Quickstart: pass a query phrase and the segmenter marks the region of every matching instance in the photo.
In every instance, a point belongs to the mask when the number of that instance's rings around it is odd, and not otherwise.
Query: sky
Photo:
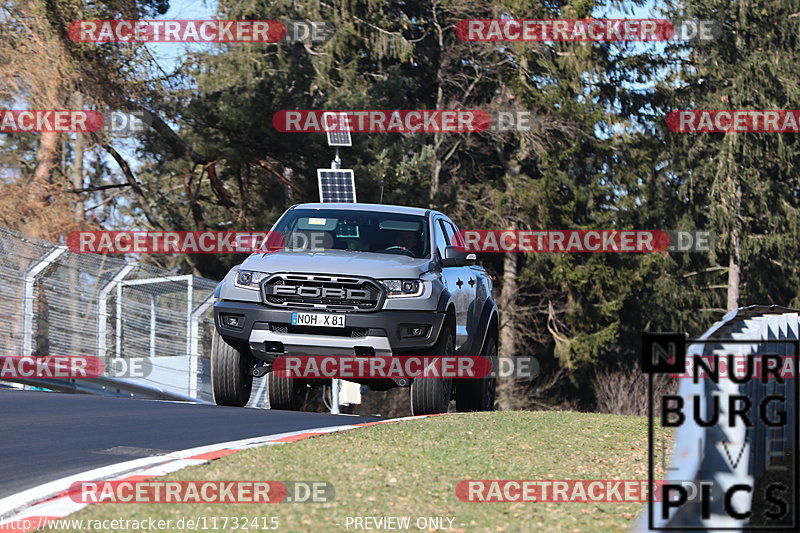
[[[216,11],[217,2],[213,0],[171,0],[169,9],[166,14],[158,18],[165,19],[213,19]],[[209,45],[194,45],[178,43],[148,43],[148,47],[153,55],[165,71],[170,72],[178,60],[185,55],[187,50],[198,50]]]

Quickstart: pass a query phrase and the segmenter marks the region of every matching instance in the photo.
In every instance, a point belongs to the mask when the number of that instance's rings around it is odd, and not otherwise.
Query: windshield
[[[279,220],[274,229],[283,236],[286,249],[315,250],[344,250],[362,252],[404,255],[416,258],[423,258],[430,255],[430,243],[427,217],[415,215],[381,213],[368,211],[312,209],[294,209],[289,211]]]

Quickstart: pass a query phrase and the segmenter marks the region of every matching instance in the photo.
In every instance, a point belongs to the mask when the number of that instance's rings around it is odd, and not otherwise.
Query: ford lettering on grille
[[[368,300],[372,299],[370,292],[365,290],[346,289],[321,287],[291,286],[274,285],[267,287],[267,295],[285,296],[294,295],[311,298],[324,298],[354,300]]]
[[[378,309],[384,295],[383,289],[375,282],[368,278],[363,278],[325,275],[282,273],[273,275],[264,282],[262,292],[265,304],[283,307],[353,311],[369,311]]]

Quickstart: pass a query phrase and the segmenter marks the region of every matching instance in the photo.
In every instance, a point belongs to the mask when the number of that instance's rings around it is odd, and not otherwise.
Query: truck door
[[[459,297],[462,301],[462,305],[464,312],[464,324],[463,341],[457,343],[459,347],[463,346],[467,343],[469,339],[474,337],[477,331],[478,325],[478,321],[481,310],[476,298],[478,281],[479,280],[478,273],[470,266],[464,266],[462,267],[457,267],[458,272],[457,283],[461,282],[459,293]],[[458,230],[452,222],[443,218],[441,223],[445,233],[445,239],[450,246],[463,245],[457,238],[458,234]]]
[[[468,276],[466,272],[466,267],[442,267],[442,274],[443,281],[454,302],[456,327],[455,336],[455,346],[458,351],[468,339],[468,332],[467,327],[469,308],[469,294]],[[437,252],[440,258],[444,256],[444,247],[450,244],[447,238],[447,232],[444,220],[440,216],[434,220],[434,234],[436,242]]]

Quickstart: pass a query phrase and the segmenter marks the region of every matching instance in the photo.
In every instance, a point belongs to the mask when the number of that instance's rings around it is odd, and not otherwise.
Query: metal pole
[[[198,308],[193,311],[192,315],[191,342],[189,354],[192,355],[199,355],[199,323],[201,315],[213,304],[214,300],[213,292],[201,302]]]
[[[142,285],[147,285],[157,283],[169,283],[174,282],[185,281],[193,277],[190,275],[179,275],[177,276],[164,276],[149,278],[144,278],[135,280],[131,280],[125,281],[125,285],[129,286]]]
[[[156,295],[151,293],[150,298],[150,356],[151,358],[155,357],[156,327]]]
[[[193,277],[187,278],[187,314],[186,318],[187,352],[189,359],[189,380],[188,384],[189,388],[189,396],[193,398],[197,398],[198,362],[198,356],[192,350],[193,344],[192,340],[193,310]]]
[[[332,379],[332,389],[331,410],[331,414],[340,414],[339,394],[340,388],[340,379]]]
[[[68,250],[66,246],[59,246],[52,250],[36,264],[26,271],[24,279],[23,302],[23,340],[22,355],[27,356],[32,355],[33,343],[34,295],[35,282],[38,275],[64,253]]]
[[[106,349],[107,321],[108,317],[107,308],[107,298],[109,293],[126,277],[129,272],[136,267],[132,264],[128,264],[123,267],[112,279],[109,283],[102,288],[98,296],[98,313],[97,336],[97,357],[104,358]]]
[[[186,353],[191,354],[191,327],[192,323],[191,319],[193,310],[193,280],[190,276],[187,280],[187,299],[186,322]]]
[[[191,331],[191,343],[189,355],[189,362],[190,380],[192,375],[196,376],[190,383],[189,397],[197,398],[197,383],[199,379],[200,372],[199,361],[199,323],[200,317],[214,301],[214,296],[212,292],[206,298],[191,315],[192,326]]]
[[[125,282],[121,282],[116,287],[116,309],[115,332],[115,355],[118,359],[121,355],[122,331],[122,290]]]

